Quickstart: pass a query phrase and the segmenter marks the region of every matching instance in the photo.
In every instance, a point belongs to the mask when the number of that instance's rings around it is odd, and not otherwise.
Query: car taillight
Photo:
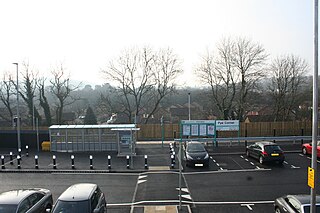
[[[268,154],[265,150],[264,152],[263,150],[262,155],[267,156]]]

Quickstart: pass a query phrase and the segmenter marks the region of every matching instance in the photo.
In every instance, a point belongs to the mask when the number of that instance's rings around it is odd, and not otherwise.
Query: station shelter
[[[51,146],[51,151],[64,152],[71,152],[114,151],[118,153],[118,156],[131,155],[135,155],[136,133],[139,129],[135,124],[105,124],[101,125],[53,125],[49,127],[49,131]]]

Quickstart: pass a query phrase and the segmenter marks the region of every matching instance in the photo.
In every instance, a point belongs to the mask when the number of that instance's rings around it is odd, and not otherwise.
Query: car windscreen
[[[269,153],[277,151],[276,152],[282,151],[280,147],[277,145],[266,145],[268,146],[264,146],[265,151]]]
[[[55,206],[53,212],[54,213],[86,213],[90,212],[89,207],[89,202],[87,201],[58,201]]]
[[[17,208],[17,205],[7,204],[0,204],[0,212],[3,213],[9,213],[16,212]]]
[[[188,144],[187,148],[187,152],[192,152],[190,153],[195,152],[204,152],[206,151],[202,144],[194,143],[192,144]]]

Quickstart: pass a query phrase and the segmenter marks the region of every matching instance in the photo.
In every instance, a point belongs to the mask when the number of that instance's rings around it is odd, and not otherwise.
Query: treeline
[[[209,119],[213,117],[221,119],[238,119],[242,122],[250,112],[258,112],[271,115],[274,121],[299,120],[310,119],[311,115],[312,86],[310,77],[306,77],[309,67],[305,60],[295,55],[290,54],[273,57],[269,55],[262,45],[246,38],[237,37],[233,38],[222,38],[213,50],[209,50],[200,57],[193,70],[201,83],[198,88],[177,88],[177,78],[183,74],[181,59],[170,48],[155,50],[149,47],[133,48],[125,50],[117,57],[106,63],[106,67],[102,72],[105,77],[105,84],[93,88],[89,85],[73,84],[62,63],[51,71],[51,76],[44,77],[26,62],[19,64],[19,94],[22,99],[20,104],[21,110],[21,120],[26,125],[33,125],[36,118],[41,125],[63,124],[65,120],[62,115],[67,112],[74,112],[78,116],[87,117],[85,122],[96,123],[106,122],[114,114],[121,115],[126,122],[141,122],[148,123],[151,118],[164,116],[170,106],[179,104],[187,106],[188,98],[188,93],[191,93],[191,102],[199,104],[201,108],[201,113],[196,113],[192,119]],[[1,112],[0,119],[10,124],[15,116],[17,84],[13,73],[5,73],[0,86]],[[140,120],[135,119],[143,115],[144,119]]]

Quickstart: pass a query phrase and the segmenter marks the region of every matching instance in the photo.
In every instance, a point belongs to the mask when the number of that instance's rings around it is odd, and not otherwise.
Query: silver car
[[[304,213],[309,213],[310,211],[310,195],[287,195],[276,199],[274,204],[276,213],[280,213],[284,212],[289,213],[295,213],[299,212]],[[320,212],[320,196],[316,196],[316,212]]]
[[[0,212],[3,213],[44,213],[52,209],[53,200],[52,197],[52,193],[47,189],[35,188],[30,189],[21,189],[8,191],[0,194]]]
[[[55,213],[106,213],[106,201],[104,193],[100,189],[96,184],[88,183],[78,183],[80,184],[75,184],[71,186],[63,192],[57,200],[55,204],[52,212]]]

